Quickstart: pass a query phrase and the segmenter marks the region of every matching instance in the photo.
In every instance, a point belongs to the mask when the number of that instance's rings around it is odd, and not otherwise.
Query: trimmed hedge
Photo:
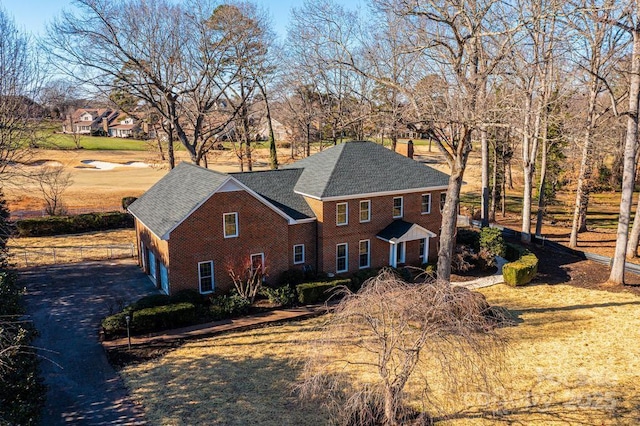
[[[521,286],[527,284],[534,278],[537,273],[538,263],[537,257],[532,253],[526,252],[519,260],[505,264],[503,267],[503,275],[505,283],[512,286]]]
[[[525,247],[515,244],[506,242],[506,246],[505,257],[508,261],[512,262],[517,260],[521,258],[521,257],[529,252]]]
[[[196,319],[196,307],[191,303],[179,303],[143,309],[133,313],[133,317],[131,323],[131,329],[137,333],[143,333],[173,328],[190,325],[194,323]]]
[[[304,305],[313,304],[327,301],[332,294],[329,290],[341,285],[348,286],[352,283],[350,279],[339,279],[334,281],[306,283],[295,286],[298,294],[298,301]]]
[[[92,213],[69,216],[57,216],[27,219],[20,220],[16,222],[17,232],[19,237],[35,237],[81,233],[126,228],[132,228],[134,224],[133,218],[130,214],[121,212],[107,212],[105,213]]]

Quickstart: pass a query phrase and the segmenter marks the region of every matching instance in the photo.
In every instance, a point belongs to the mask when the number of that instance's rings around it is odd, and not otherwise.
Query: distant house
[[[140,122],[136,120],[132,117],[124,113],[120,113],[108,126],[108,136],[122,138],[129,138],[134,136],[140,133],[141,129]]]
[[[337,275],[347,275],[366,268],[422,264],[436,259],[441,218],[438,203],[447,186],[448,175],[371,142],[351,142],[341,144],[277,170],[244,173],[224,174],[182,162],[128,208],[134,217],[141,267],[164,292],[171,294],[183,289],[196,289],[203,293],[228,290],[233,286],[226,269],[230,263],[244,260],[253,267],[266,267],[267,282],[276,283],[283,272],[292,269],[317,271]]]
[[[108,124],[118,116],[119,112],[106,108],[79,108],[65,120],[62,125],[62,133],[91,135],[99,133],[107,134],[108,130]]]

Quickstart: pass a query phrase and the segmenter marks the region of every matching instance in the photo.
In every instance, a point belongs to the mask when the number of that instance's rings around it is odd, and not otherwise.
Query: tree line
[[[638,89],[640,85],[638,54],[640,5],[630,0],[475,0],[471,2],[370,0],[361,11],[352,11],[331,0],[308,0],[292,10],[286,39],[277,39],[267,12],[250,2],[139,0],[112,2],[105,0],[77,0],[73,11],[65,12],[52,22],[42,43],[46,58],[79,86],[88,88],[134,114],[139,113],[166,135],[168,164],[174,166],[173,144],[183,145],[194,163],[207,165],[207,156],[225,135],[233,139],[241,170],[251,170],[258,125],[267,128],[273,169],[278,166],[273,116],[277,116],[292,132],[291,155],[309,156],[312,144],[335,144],[344,139],[389,139],[392,149],[408,131],[428,139],[439,148],[448,163],[451,176],[444,206],[438,272],[441,279],[448,279],[461,187],[471,150],[480,149],[482,166],[481,218],[485,224],[494,219],[511,181],[511,167],[520,164],[523,178],[522,237],[525,242],[541,232],[542,217],[560,177],[560,164],[567,163],[564,173],[576,190],[570,246],[577,246],[580,232],[585,230],[590,195],[604,175],[611,177],[613,189],[622,188],[617,246],[611,281],[623,282],[624,258],[636,256],[640,229],[640,217],[630,218],[637,160]],[[535,231],[531,216],[537,210]]]

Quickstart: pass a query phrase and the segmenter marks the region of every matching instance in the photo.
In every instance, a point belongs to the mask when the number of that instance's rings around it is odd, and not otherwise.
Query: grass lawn
[[[149,149],[148,145],[148,141],[108,137],[88,136],[82,136],[80,139],[80,145],[83,149],[90,150],[110,150],[133,151],[145,151]],[[75,149],[76,147],[71,135],[61,134],[50,134],[41,143],[41,148],[46,149]]]
[[[442,423],[455,425],[508,423],[529,424],[637,424],[640,420],[640,319],[638,312],[640,297],[626,293],[612,293],[560,285],[536,285],[515,289],[502,284],[482,290],[490,302],[508,308],[516,319],[517,325],[499,330],[509,341],[501,383],[496,386],[495,397],[458,390],[456,401],[437,414],[453,416]],[[327,415],[317,403],[300,404],[290,390],[301,374],[301,362],[322,333],[323,317],[309,320],[216,337],[189,343],[153,361],[125,367],[122,374],[134,397],[145,406],[151,424],[166,425],[203,424],[319,425],[328,423]],[[433,372],[426,372],[436,394],[438,381]],[[408,387],[413,400],[418,402],[417,386]]]

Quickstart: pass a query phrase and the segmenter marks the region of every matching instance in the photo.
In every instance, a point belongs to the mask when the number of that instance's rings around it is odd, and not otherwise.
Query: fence
[[[10,261],[17,267],[25,267],[63,263],[71,263],[89,260],[99,260],[129,258],[133,258],[137,255],[134,243],[128,244],[104,245],[78,246],[48,246],[44,247],[28,246],[10,246],[9,251]]]

